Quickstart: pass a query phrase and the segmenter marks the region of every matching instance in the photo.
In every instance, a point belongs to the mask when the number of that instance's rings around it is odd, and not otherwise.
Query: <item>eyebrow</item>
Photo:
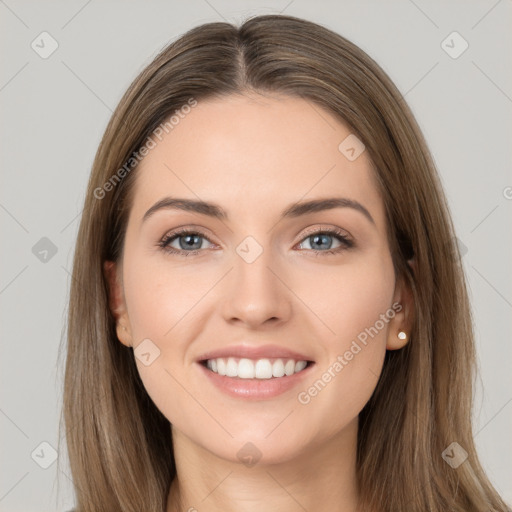
[[[352,199],[339,197],[334,197],[294,203],[290,205],[282,211],[281,218],[294,218],[308,214],[336,208],[351,208],[363,214],[371,223],[375,225],[375,221],[367,209],[357,201]],[[164,197],[147,210],[142,219],[143,223],[156,212],[160,210],[177,209],[197,213],[221,220],[228,220],[229,216],[223,208],[214,203],[183,198]]]

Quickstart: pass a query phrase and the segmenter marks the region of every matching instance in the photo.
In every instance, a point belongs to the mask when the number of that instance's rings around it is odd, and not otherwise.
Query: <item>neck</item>
[[[169,490],[167,512],[235,512],[254,512],[271,509],[283,512],[302,510],[329,510],[335,512],[356,512],[358,499],[356,473],[357,419],[335,436],[320,444],[311,443],[287,460],[277,463],[265,463],[264,454],[254,466],[245,465],[237,460],[226,460],[201,447],[176,429],[172,430],[176,470],[176,475]]]

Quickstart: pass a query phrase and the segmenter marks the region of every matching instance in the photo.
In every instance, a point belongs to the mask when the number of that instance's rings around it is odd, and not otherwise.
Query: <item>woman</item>
[[[451,218],[435,167],[417,124],[398,90],[375,62],[354,44],[321,26],[290,16],[266,15],[249,19],[239,28],[222,22],[198,26],[164,49],[129,87],[107,127],[92,169],[75,252],[69,312],[68,343],[63,414],[78,511],[276,510],[399,511],[510,511],[488,481],[477,458],[470,426],[474,344],[468,297]]]

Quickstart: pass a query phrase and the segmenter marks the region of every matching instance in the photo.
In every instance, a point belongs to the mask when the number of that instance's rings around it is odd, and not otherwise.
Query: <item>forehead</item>
[[[200,101],[159,139],[152,137],[156,144],[143,159],[138,168],[132,212],[139,220],[154,203],[166,196],[184,197],[218,203],[232,216],[249,215],[272,216],[282,211],[283,207],[298,201],[324,197],[342,196],[361,202],[370,212],[378,226],[383,223],[384,209],[374,178],[368,153],[364,151],[354,160],[349,160],[338,146],[352,134],[350,128],[328,111],[308,100],[286,96],[264,96],[253,94],[247,96],[237,95]]]

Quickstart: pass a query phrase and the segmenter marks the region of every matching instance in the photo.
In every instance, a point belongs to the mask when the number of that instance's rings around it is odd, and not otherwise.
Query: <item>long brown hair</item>
[[[472,320],[463,270],[449,210],[434,163],[416,121],[399,91],[381,68],[357,46],[341,36],[315,23],[289,16],[266,15],[249,18],[239,27],[226,23],[209,23],[196,27],[162,50],[131,84],[113,114],[97,152],[90,177],[75,250],[70,294],[63,408],[66,438],[78,512],[101,511],[163,512],[175,469],[170,423],[155,406],[140,380],[132,351],[117,340],[102,263],[120,260],[138,160],[134,157],[159,126],[190,101],[248,92],[279,93],[301,98],[326,109],[346,123],[367,148],[385,206],[389,243],[397,278],[404,277],[414,293],[415,319],[409,343],[401,350],[387,352],[381,377],[373,395],[360,414],[357,467],[362,510],[397,512],[436,512],[503,511],[508,509],[483,473],[473,442],[471,418],[475,354]],[[462,448],[469,456],[454,468],[443,454],[460,456]],[[407,262],[413,255],[417,263],[414,272]]]

